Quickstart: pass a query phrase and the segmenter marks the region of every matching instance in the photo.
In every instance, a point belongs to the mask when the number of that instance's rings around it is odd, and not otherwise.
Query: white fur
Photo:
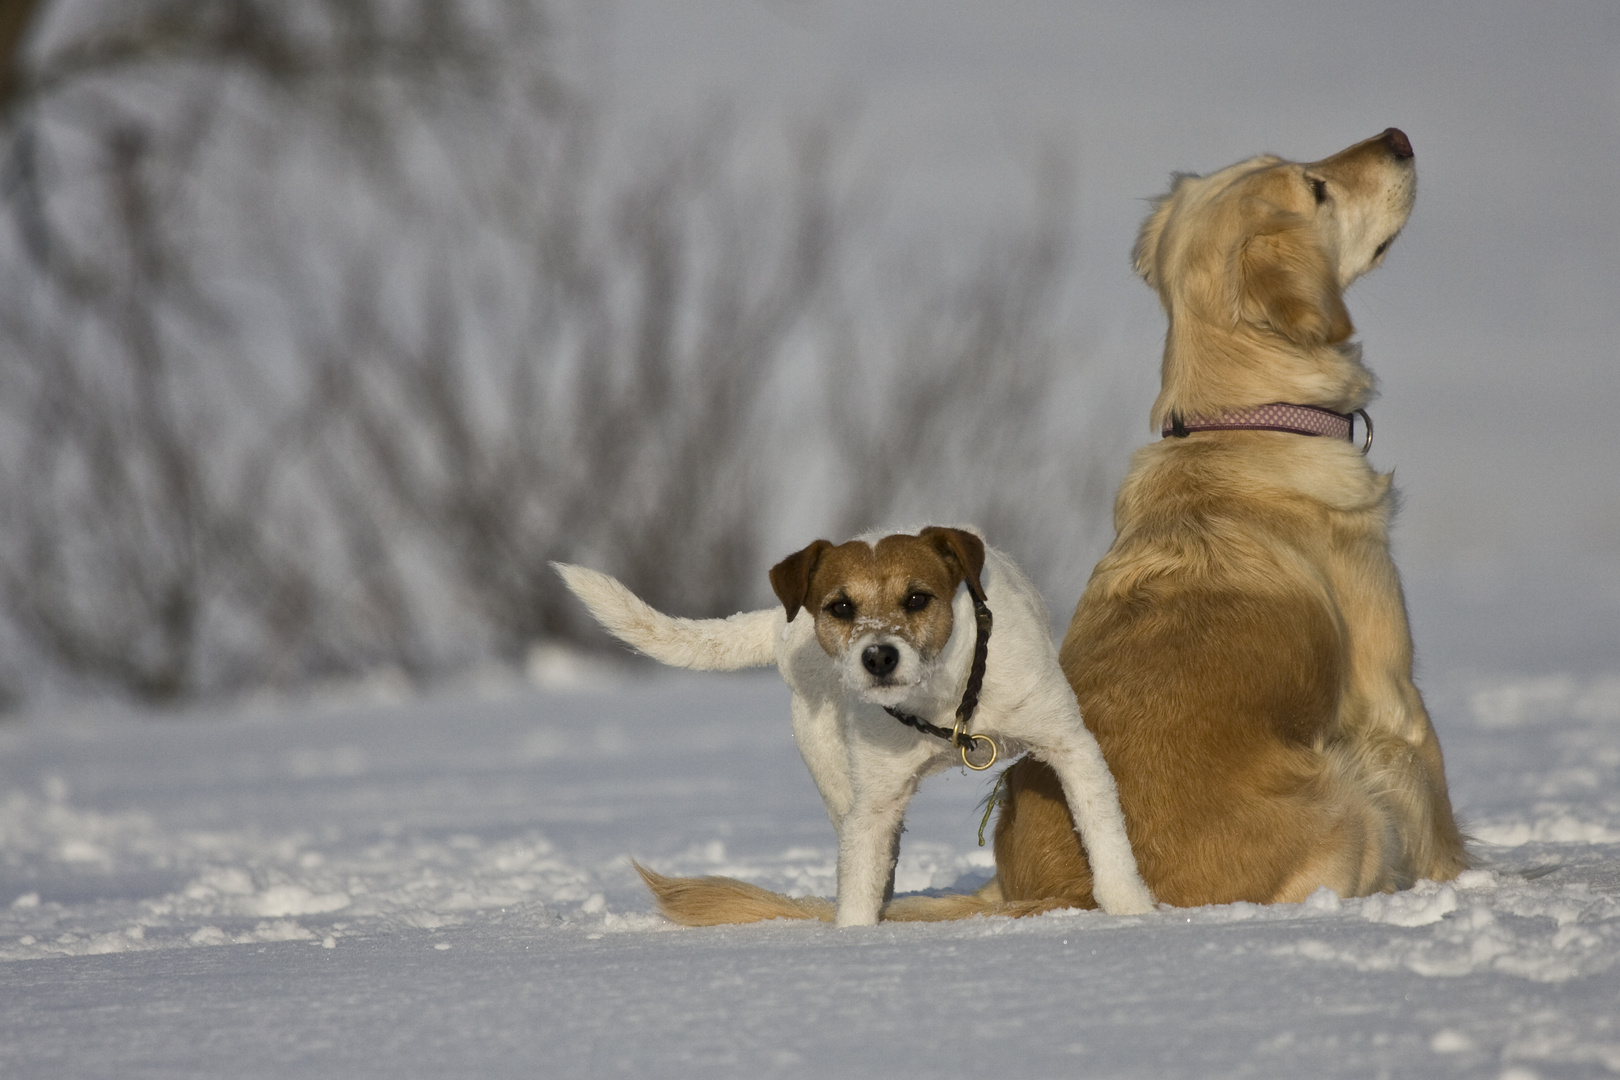
[[[774,640],[783,612],[767,610],[741,613],[722,619],[695,620],[668,616],[652,608],[615,578],[583,567],[553,562],[553,567],[572,591],[610,633],[666,665],[698,670],[734,670],[771,664],[775,658]]]
[[[882,710],[888,704],[949,729],[969,674],[976,632],[972,601],[964,585],[953,599],[953,631],[945,647],[931,663],[922,663],[907,641],[885,638],[901,648],[901,668],[880,687],[861,668],[858,655],[874,634],[855,634],[846,656],[829,657],[815,636],[813,613],[803,611],[789,624],[781,607],[712,620],[675,619],[654,611],[613,578],[581,567],[556,564],[566,583],[614,635],[653,657],[677,666],[727,670],[775,662],[793,693],[791,707],[794,736],[839,837],[837,925],[875,924],[894,865],[904,810],[924,777],[960,761],[958,750],[940,738],[907,727]],[[1005,759],[1026,751],[1047,762],[1058,773],[1092,868],[1095,898],[1106,913],[1141,913],[1152,909],[1154,900],[1140,876],[1126,836],[1115,783],[1059,666],[1046,606],[1034,587],[1007,556],[987,546],[981,580],[993,618],[984,683],[970,731],[994,737]],[[870,544],[883,533],[860,536]]]

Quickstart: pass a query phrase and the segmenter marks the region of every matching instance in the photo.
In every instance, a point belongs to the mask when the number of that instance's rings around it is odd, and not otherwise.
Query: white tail
[[[775,664],[775,642],[786,615],[781,607],[741,613],[722,619],[688,619],[669,616],[653,609],[614,577],[580,566],[555,562],[551,564],[566,584],[610,633],[643,653],[669,666],[700,670],[731,670]]]

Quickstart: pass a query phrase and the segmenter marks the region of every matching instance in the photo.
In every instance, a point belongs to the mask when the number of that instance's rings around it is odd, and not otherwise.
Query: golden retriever
[[[1061,663],[1117,780],[1130,838],[1144,878],[1158,899],[1176,905],[1300,901],[1324,885],[1345,897],[1403,888],[1420,878],[1448,880],[1467,867],[1464,843],[1451,811],[1439,744],[1412,676],[1412,649],[1401,584],[1388,547],[1392,478],[1374,471],[1350,435],[1352,418],[1372,397],[1374,380],[1362,360],[1342,291],[1379,263],[1407,219],[1415,196],[1414,154],[1404,133],[1393,129],[1312,164],[1259,156],[1205,176],[1180,175],[1141,227],[1134,267],[1160,297],[1169,321],[1153,423],[1167,436],[1137,453],[1115,503],[1116,540],[1089,580],[1060,650]],[[1010,769],[995,838],[999,886],[1007,901],[1060,898],[1091,907],[1091,875],[1049,768],[1027,758]],[[1293,421],[1261,416],[1275,402]]]

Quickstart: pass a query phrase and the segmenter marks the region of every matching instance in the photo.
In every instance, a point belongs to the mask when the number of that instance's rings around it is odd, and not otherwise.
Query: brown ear
[[[811,579],[823,553],[834,546],[828,540],[818,539],[802,550],[785,558],[769,570],[769,578],[774,592],[785,608],[787,620],[792,622],[801,608],[807,604]]]
[[[983,590],[980,579],[985,560],[985,549],[982,540],[972,533],[960,529],[931,526],[920,531],[919,536],[931,542],[937,551],[959,569],[974,595],[982,598]]]
[[[1159,289],[1160,280],[1158,269],[1159,245],[1177,192],[1183,184],[1199,177],[1188,173],[1173,174],[1171,190],[1153,200],[1153,211],[1142,224],[1132,255],[1134,269],[1152,288]]]
[[[1289,220],[1270,230],[1251,237],[1242,250],[1240,313],[1244,321],[1266,325],[1282,336],[1301,345],[1323,345],[1347,340],[1355,331],[1343,300],[1335,271],[1317,241],[1312,227],[1302,221]]]

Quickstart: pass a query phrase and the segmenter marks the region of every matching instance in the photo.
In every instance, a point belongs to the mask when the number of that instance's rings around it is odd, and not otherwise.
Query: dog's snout
[[[893,673],[898,665],[900,657],[899,651],[895,646],[886,644],[871,644],[862,651],[862,664],[869,673],[876,677],[885,677]]]
[[[1402,160],[1411,158],[1415,155],[1410,141],[1404,132],[1397,128],[1390,127],[1383,134],[1383,139],[1395,157]]]

